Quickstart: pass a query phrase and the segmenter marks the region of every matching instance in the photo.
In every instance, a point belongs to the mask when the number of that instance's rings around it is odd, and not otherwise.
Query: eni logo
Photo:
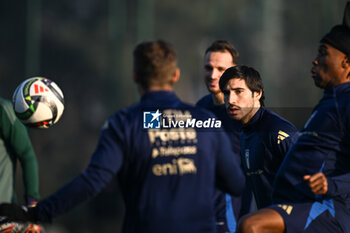
[[[156,164],[152,167],[152,171],[155,176],[180,175],[191,174],[195,174],[197,173],[197,169],[196,167],[193,159],[185,158],[179,158],[177,159],[173,159],[172,162],[173,163]]]

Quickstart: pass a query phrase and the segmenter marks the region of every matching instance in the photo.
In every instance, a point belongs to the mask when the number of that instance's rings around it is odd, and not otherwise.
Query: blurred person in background
[[[180,71],[177,65],[177,57],[174,49],[169,43],[162,41],[141,42],[134,50],[134,80],[138,87],[141,98],[140,102],[119,111],[109,118],[101,132],[97,147],[86,170],[54,194],[39,202],[36,207],[31,208],[27,211],[15,205],[7,204],[0,205],[0,216],[7,216],[9,221],[15,221],[50,222],[54,217],[64,213],[80,203],[98,194],[112,180],[118,179],[125,202],[126,211],[122,232],[128,232],[171,233],[216,232],[213,197],[215,186],[232,195],[240,195],[245,185],[245,178],[238,166],[230,147],[229,139],[221,130],[211,129],[202,129],[197,127],[173,128],[166,127],[161,119],[167,116],[176,121],[176,117],[189,117],[198,121],[212,120],[213,114],[201,108],[188,105],[178,99],[173,91],[173,86],[179,79]]]
[[[235,47],[229,42],[225,40],[216,40],[206,49],[204,57],[204,81],[207,88],[210,93],[199,100],[196,105],[201,107],[210,108],[216,105],[220,105],[224,104],[224,98],[219,86],[219,81],[221,76],[227,68],[231,67],[237,64],[239,58],[239,54]]]
[[[240,164],[240,130],[241,126],[240,122],[231,120],[226,113],[224,105],[224,97],[219,86],[219,81],[221,76],[227,68],[237,65],[239,57],[239,54],[234,45],[226,40],[216,40],[207,48],[204,54],[204,81],[209,93],[200,99],[195,105],[207,109],[215,114],[217,118],[221,120],[223,124],[223,128],[229,137],[230,139],[232,150],[235,152],[237,163]],[[215,203],[216,221],[218,233],[223,233],[227,232],[234,233],[236,230],[237,221],[240,216],[252,211],[252,207],[248,197],[252,194],[244,192],[241,197],[234,197],[219,190],[216,190],[214,197]],[[243,200],[248,200],[248,203],[247,203]]]

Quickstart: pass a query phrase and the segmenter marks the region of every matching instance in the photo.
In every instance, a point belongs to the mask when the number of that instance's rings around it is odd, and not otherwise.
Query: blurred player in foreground
[[[17,203],[17,200],[15,192],[15,178],[17,161],[19,161],[22,169],[24,189],[25,193],[25,201],[27,206],[34,206],[39,198],[39,184],[37,159],[34,151],[26,128],[17,118],[14,112],[12,104],[10,101],[0,98],[0,175],[0,203]],[[41,227],[30,225],[33,227],[39,231]],[[14,226],[9,224],[8,227],[12,227]]]
[[[108,119],[107,123],[101,133],[97,147],[86,170],[80,175],[53,195],[39,202],[36,207],[24,212],[19,206],[0,204],[0,214],[17,221],[49,222],[54,217],[67,211],[78,204],[96,195],[117,175],[124,199],[126,210],[123,228],[123,232],[175,233],[182,232],[216,232],[213,199],[215,185],[233,195],[239,195],[245,186],[245,179],[234,159],[227,136],[220,131],[213,129],[202,129],[195,123],[199,127],[179,128],[168,127],[188,118],[203,121],[214,118],[212,114],[202,109],[182,103],[172,91],[174,85],[178,80],[180,75],[175,52],[171,45],[162,41],[140,43],[134,50],[134,79],[142,97],[139,103],[119,111]]]
[[[324,89],[324,95],[305,124],[300,136],[295,144],[288,153],[276,177],[273,195],[273,200],[275,204],[243,219],[239,227],[240,232],[249,233],[253,232],[288,233],[300,232],[317,233],[350,233],[350,227],[350,194],[350,93],[350,62],[349,58],[350,52],[350,3],[346,6],[343,24],[333,27],[331,31],[321,39],[317,55],[314,61],[311,72],[316,86]]]
[[[269,110],[264,107],[264,89],[262,80],[259,73],[253,68],[241,65],[228,68],[220,79],[220,87],[224,95],[226,109],[229,116],[234,120],[239,121],[243,124],[241,138],[241,158],[243,169],[247,178],[247,185],[253,194],[257,208],[262,208],[272,204],[272,192],[273,180],[288,150],[295,141],[297,130],[292,124],[275,113]]]
[[[229,137],[233,151],[235,152],[237,163],[241,165],[240,158],[240,134],[241,124],[237,121],[232,121],[226,113],[223,94],[220,89],[219,84],[220,77],[226,69],[237,64],[239,56],[239,54],[235,47],[229,42],[225,40],[215,40],[206,50],[204,56],[204,79],[206,87],[210,93],[199,100],[196,105],[207,109],[214,113],[222,122],[223,128]],[[251,211],[250,208],[250,202],[247,204],[241,199],[244,198],[249,201],[249,198],[247,198],[250,194],[243,192],[242,197],[233,197],[218,190],[216,190],[214,195],[217,230],[218,233],[224,233],[228,232],[233,233],[236,231],[237,221],[241,216]]]

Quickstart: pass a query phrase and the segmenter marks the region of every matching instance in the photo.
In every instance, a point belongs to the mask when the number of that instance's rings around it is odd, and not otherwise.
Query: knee
[[[285,225],[282,217],[279,213],[274,210],[268,209],[263,209],[255,213],[247,215],[242,217],[238,224],[237,231],[239,233],[283,233],[285,230]]]
[[[262,222],[257,218],[253,215],[251,215],[249,216],[243,217],[239,222],[238,224],[237,233],[257,233],[261,232],[262,226]]]

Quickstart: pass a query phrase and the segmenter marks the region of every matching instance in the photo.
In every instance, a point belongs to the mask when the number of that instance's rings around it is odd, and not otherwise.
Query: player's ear
[[[180,70],[181,69],[177,68],[176,69],[173,76],[172,81],[173,84],[177,83],[180,77]]]
[[[345,67],[343,68],[350,67],[350,55],[346,55],[342,62],[342,66]]]
[[[347,77],[349,80],[350,78],[350,56],[348,55],[346,55],[344,59],[342,61],[342,68],[348,72]]]
[[[257,100],[261,100],[260,99],[262,95],[262,90],[258,91],[256,91],[254,92],[254,96]]]

